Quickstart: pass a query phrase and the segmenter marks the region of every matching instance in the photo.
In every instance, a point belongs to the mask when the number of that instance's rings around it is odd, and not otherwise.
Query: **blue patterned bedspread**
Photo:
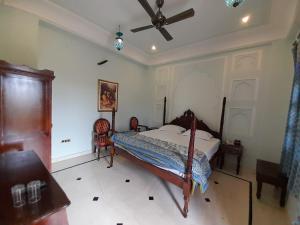
[[[187,147],[164,141],[144,136],[135,132],[130,131],[130,132],[117,133],[113,135],[112,139],[115,144],[121,146],[128,152],[136,157],[153,165],[179,171],[181,173],[185,173],[188,151]],[[211,173],[211,170],[209,162],[205,154],[199,151],[195,151],[194,155],[192,171],[192,177],[194,181],[200,185],[202,192],[205,192],[208,186],[208,180],[207,180]]]

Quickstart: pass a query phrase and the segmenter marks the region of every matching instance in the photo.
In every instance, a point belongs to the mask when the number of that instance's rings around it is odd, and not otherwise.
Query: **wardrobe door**
[[[1,99],[2,105],[1,110],[2,144],[1,142],[2,147],[1,151],[18,150],[35,150],[49,171],[51,168],[51,91],[51,82],[43,77],[33,76],[27,76],[18,72],[10,71],[6,71],[2,77],[1,81],[2,89]]]

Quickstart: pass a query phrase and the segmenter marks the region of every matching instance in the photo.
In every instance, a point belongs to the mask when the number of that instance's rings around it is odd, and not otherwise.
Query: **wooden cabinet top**
[[[1,225],[23,225],[36,223],[70,205],[70,201],[64,192],[43,164],[34,151],[23,151],[21,152],[9,152],[0,154],[0,197],[1,201],[0,208],[0,217]],[[33,180],[37,180],[46,181],[47,186],[41,190],[41,199],[38,203],[31,205],[27,203],[26,205],[20,208],[14,208],[12,204],[11,187],[16,184],[26,184]]]
[[[52,80],[55,78],[54,73],[53,71],[47,70],[39,70],[23,65],[17,65],[11,64],[3,60],[0,60],[0,71],[10,72],[12,73],[17,72],[17,74],[23,74],[21,75],[36,77],[41,78],[42,75],[45,79],[49,79]]]
[[[226,144],[222,144],[221,147],[222,151],[223,151],[234,154],[241,154],[243,150],[243,146],[241,145]]]

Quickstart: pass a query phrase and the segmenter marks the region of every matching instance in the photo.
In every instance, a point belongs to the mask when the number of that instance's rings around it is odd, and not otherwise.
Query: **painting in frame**
[[[99,79],[98,82],[98,111],[101,112],[112,112],[114,108],[116,112],[118,109],[118,83],[104,80]]]

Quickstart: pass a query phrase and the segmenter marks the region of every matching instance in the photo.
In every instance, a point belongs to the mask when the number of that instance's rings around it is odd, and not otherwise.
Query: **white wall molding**
[[[112,34],[101,27],[81,17],[76,14],[57,5],[47,0],[5,0],[4,4],[27,12],[37,16],[41,19],[64,30],[79,36],[85,39],[101,46],[108,49],[113,50],[113,46],[114,34]],[[137,48],[126,43],[126,47],[120,52],[117,53],[120,54],[135,61],[146,65],[150,57]]]
[[[120,54],[128,58],[145,65],[158,65],[165,64],[186,59],[224,52],[266,44],[276,40],[283,39],[287,37],[292,27],[296,16],[297,0],[282,1],[278,0],[274,0],[272,4],[270,19],[269,24],[263,26],[247,29],[221,36],[212,38],[189,45],[170,50],[152,55],[146,53],[132,45],[126,43],[126,47]],[[108,49],[112,50],[112,42],[114,35],[97,25],[83,18],[78,15],[63,8],[54,3],[47,0],[4,0],[4,4],[33,14],[45,21],[65,30]]]
[[[87,155],[88,155],[92,154],[92,150],[86,150],[88,151],[84,151],[73,154],[68,155],[54,158],[52,158],[51,162],[54,163],[62,161],[69,159],[71,159],[82,156]]]

